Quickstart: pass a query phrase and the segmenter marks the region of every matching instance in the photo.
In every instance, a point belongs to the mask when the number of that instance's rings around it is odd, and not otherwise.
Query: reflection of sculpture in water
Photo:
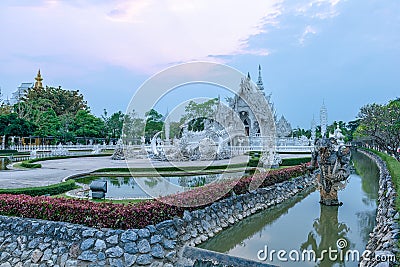
[[[350,149],[344,145],[338,145],[336,138],[333,137],[329,138],[316,139],[314,150],[312,156],[311,166],[314,167],[318,163],[319,168],[316,177],[320,194],[320,203],[328,206],[335,205],[340,205],[342,204],[338,199],[337,191],[344,188],[346,184],[346,181],[350,174],[349,168],[350,156]]]
[[[346,224],[338,221],[338,206],[328,206],[320,205],[320,217],[314,220],[313,227],[315,229],[308,234],[307,241],[301,244],[300,251],[307,250],[313,250],[317,258],[321,257],[324,250],[329,251],[329,247],[333,250],[338,250],[337,241],[340,239],[344,239],[348,242],[347,234],[350,229]],[[343,256],[341,261],[339,252],[331,254],[334,256],[337,255],[337,260],[333,261],[329,261],[329,254],[325,253],[322,261],[318,262],[316,266],[323,267],[331,267],[335,262],[335,264],[339,263],[339,266],[344,266],[343,258],[345,260],[346,251],[352,247],[354,247],[354,245],[347,243],[347,246],[343,247],[342,252],[341,252]]]

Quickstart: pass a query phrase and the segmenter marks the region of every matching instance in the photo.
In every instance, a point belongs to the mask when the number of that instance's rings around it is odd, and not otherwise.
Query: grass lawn
[[[400,210],[400,197],[399,199],[400,193],[400,162],[391,156],[387,155],[386,153],[380,152],[373,150],[368,150],[376,154],[384,160],[386,164],[391,176],[396,188],[396,190],[398,195],[396,204],[397,210]]]

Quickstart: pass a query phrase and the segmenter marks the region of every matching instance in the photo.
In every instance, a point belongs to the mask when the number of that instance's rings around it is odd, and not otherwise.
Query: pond
[[[224,174],[208,174],[204,175],[176,176],[154,177],[94,177],[92,176],[76,179],[76,182],[89,185],[92,181],[99,180],[107,181],[107,191],[106,198],[121,199],[144,198],[156,197],[166,195],[166,192],[173,193],[181,192],[216,181],[223,178]],[[230,173],[228,177],[231,177],[244,174],[242,173]]]
[[[7,170],[6,166],[9,164],[10,164],[10,160],[9,159],[4,157],[0,157],[0,171],[3,170]]]
[[[359,174],[352,174],[349,178],[349,182],[346,188],[339,192],[339,198],[344,204],[340,207],[319,205],[319,192],[315,191],[304,192],[300,195],[274,207],[249,217],[230,228],[222,232],[198,247],[280,266],[358,266],[358,262],[353,260],[349,250],[358,250],[361,256],[365,248],[370,233],[375,225],[378,191],[378,170],[373,161],[359,153],[354,153],[353,160]],[[317,257],[324,255],[322,261],[313,262],[307,261],[297,262],[289,258],[289,253],[292,253],[292,258],[296,258],[297,252],[301,256],[302,250],[313,250]],[[333,253],[331,258],[327,253],[323,254],[323,250],[337,250],[338,240],[343,248],[343,252]],[[287,254],[279,260],[276,253],[270,256],[272,250],[284,250]]]

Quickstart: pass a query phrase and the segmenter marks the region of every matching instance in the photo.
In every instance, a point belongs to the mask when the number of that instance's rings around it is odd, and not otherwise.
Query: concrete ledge
[[[205,261],[201,259],[206,259],[207,261],[211,261],[218,266],[236,266],[259,267],[277,267],[274,265],[272,265],[255,261],[242,258],[221,253],[211,251],[194,247],[186,246],[183,251],[183,256],[188,259],[190,259],[194,261],[198,260]]]

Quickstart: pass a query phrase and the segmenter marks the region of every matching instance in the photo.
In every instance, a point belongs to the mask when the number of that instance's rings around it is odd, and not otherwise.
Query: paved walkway
[[[111,160],[109,156],[104,157],[92,157],[74,158],[54,160],[41,161],[42,168],[32,169],[16,169],[0,171],[0,188],[18,188],[25,187],[44,186],[61,182],[64,178],[81,174],[85,174],[101,168],[125,168],[129,165],[130,168],[143,168],[154,167],[175,166],[179,167],[196,166],[221,165],[232,164],[247,162],[248,158],[247,156],[238,156],[229,160],[209,161],[171,162],[152,161],[148,159],[140,159],[125,161]],[[283,157],[303,157],[307,155],[283,155]]]

